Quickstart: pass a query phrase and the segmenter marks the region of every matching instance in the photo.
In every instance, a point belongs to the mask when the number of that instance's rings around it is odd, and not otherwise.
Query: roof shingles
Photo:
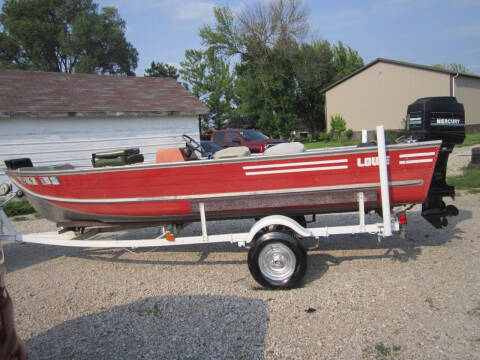
[[[14,113],[19,112],[32,112],[36,113],[49,112],[156,112],[204,114],[209,112],[208,108],[193,95],[172,78],[136,77],[95,75],[91,74],[78,74],[26,71],[2,69],[0,73],[0,112]]]

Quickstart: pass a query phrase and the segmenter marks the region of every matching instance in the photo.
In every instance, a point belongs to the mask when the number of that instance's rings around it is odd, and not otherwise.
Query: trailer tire
[[[253,278],[261,285],[267,288],[274,289],[287,289],[296,286],[301,280],[306,272],[307,264],[307,255],[305,249],[298,240],[291,235],[283,232],[269,232],[262,235],[258,238],[250,249],[248,255],[248,266]]]

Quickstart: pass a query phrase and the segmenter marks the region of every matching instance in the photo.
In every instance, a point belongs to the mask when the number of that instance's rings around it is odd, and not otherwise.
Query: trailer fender
[[[296,221],[289,217],[281,215],[271,215],[261,219],[253,225],[249,232],[246,242],[246,244],[250,244],[260,230],[273,225],[286,227],[303,237],[314,237],[313,233],[309,230],[305,228],[300,225]]]

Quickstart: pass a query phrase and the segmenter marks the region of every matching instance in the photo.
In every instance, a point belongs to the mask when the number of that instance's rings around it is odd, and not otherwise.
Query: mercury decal
[[[431,119],[431,125],[442,125],[459,126],[463,126],[464,124],[464,120],[455,118],[438,118],[436,119]]]

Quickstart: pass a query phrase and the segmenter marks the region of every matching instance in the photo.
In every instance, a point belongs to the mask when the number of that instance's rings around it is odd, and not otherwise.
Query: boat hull
[[[191,161],[174,163],[129,165],[120,167],[81,169],[25,168],[6,172],[13,183],[23,190],[33,207],[48,219],[56,222],[87,221],[98,221],[111,223],[132,222],[183,222],[200,220],[199,203],[204,203],[207,219],[221,219],[255,217],[273,214],[305,214],[354,210],[358,207],[356,194],[361,191],[367,194],[366,209],[375,209],[381,206],[380,186],[377,151],[376,146],[361,146],[312,151],[288,155],[266,156],[262,155],[231,159]],[[439,152],[441,141],[387,145],[388,172],[392,205],[398,205],[425,202]]]

